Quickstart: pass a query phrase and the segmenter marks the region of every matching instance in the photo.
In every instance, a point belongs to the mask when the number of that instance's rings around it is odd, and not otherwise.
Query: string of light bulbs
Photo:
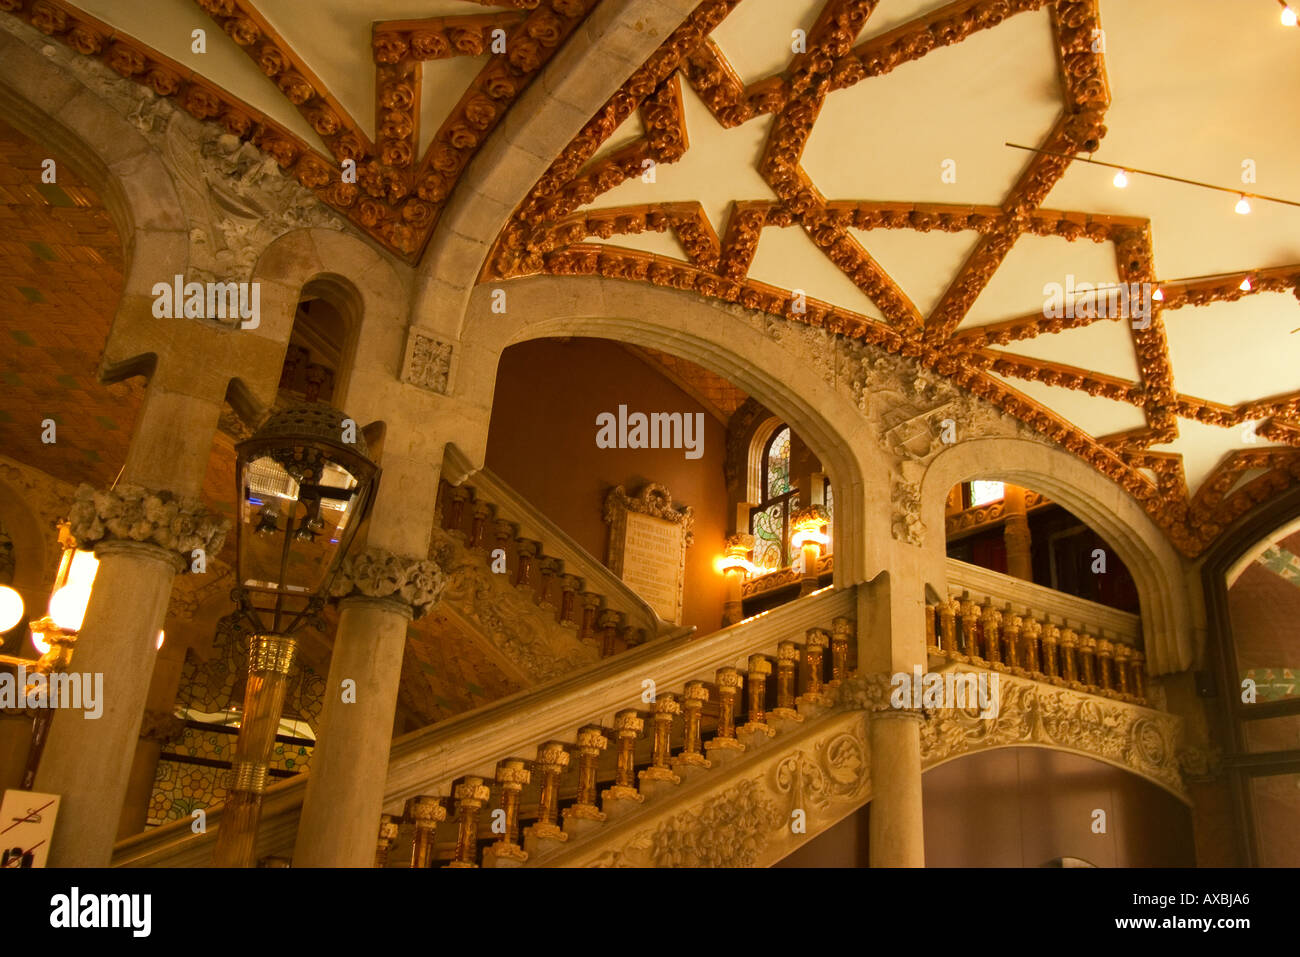
[[[1126,188],[1129,184],[1129,176],[1140,175],[1236,195],[1238,200],[1234,208],[1238,214],[1248,215],[1252,210],[1249,200],[1253,199],[1296,207],[1300,207],[1300,202],[1278,197],[1256,193],[1182,177],[1094,159],[1084,155],[1067,153],[1007,142],[1006,146],[1031,152],[1054,156],[1088,164],[1118,170],[1112,182],[1116,188]]]

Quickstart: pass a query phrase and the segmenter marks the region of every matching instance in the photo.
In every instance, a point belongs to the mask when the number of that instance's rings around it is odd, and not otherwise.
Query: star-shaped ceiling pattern
[[[1082,457],[1134,494],[1188,556],[1201,553],[1231,519],[1300,478],[1300,390],[1229,403],[1177,391],[1166,326],[1169,313],[1270,294],[1296,294],[1300,263],[1243,270],[1205,279],[1160,282],[1155,270],[1152,223],[1145,217],[1047,208],[1043,204],[1073,164],[1069,157],[1099,150],[1112,95],[1106,71],[1104,35],[1097,0],[956,0],[873,34],[874,0],[832,0],[818,4],[804,30],[806,52],[792,52],[784,68],[745,84],[714,34],[734,10],[763,6],[765,0],[706,0],[574,140],[532,190],[496,243],[484,278],[497,279],[543,272],[565,275],[597,274],[682,288],[802,321],[910,356],[1000,406]],[[1060,110],[1005,194],[984,205],[870,200],[826,196],[804,167],[805,152],[830,99],[962,43],[986,42],[1025,17],[1044,15],[1054,48]],[[1116,323],[1103,353],[1083,349],[1073,363],[1033,356],[1034,346],[1103,321],[1086,308],[1067,318],[1052,318],[1043,309],[977,325],[968,320],[1016,247],[1045,240],[1110,247],[1116,281],[1160,285],[1149,322]],[[707,214],[701,199],[717,208],[719,196],[618,203],[636,181],[666,184],[672,165],[688,157],[699,127],[685,120],[693,96],[722,128],[768,127],[754,168],[769,188],[765,197],[736,197],[723,224]],[[873,239],[895,230],[973,235],[973,244],[926,313],[872,253]],[[756,252],[774,230],[801,230],[827,260],[863,294],[860,307],[848,308],[842,293],[818,301],[815,280],[798,290],[755,277]],[[1240,432],[1198,454],[1195,488],[1189,488],[1184,458],[1207,428]],[[645,134],[617,149],[600,151],[601,144],[627,124],[637,110]],[[906,152],[909,128],[879,131],[890,147]],[[1011,82],[1030,54],[997,57]],[[684,252],[673,257],[671,243],[642,240],[648,232],[671,236]],[[719,190],[742,175],[721,167],[713,180]],[[1128,366],[1137,374],[1126,377],[1097,369]],[[1135,422],[1117,431],[1103,431],[1097,423]],[[656,186],[633,186],[644,197]],[[921,83],[918,63],[908,78]]]
[[[318,19],[341,11],[287,6],[278,0],[195,0],[193,23],[182,20],[174,0],[158,0],[139,7],[89,0],[79,5],[59,0],[0,0],[0,10],[17,16],[86,55],[100,59],[118,73],[173,99],[196,118],[222,123],[230,133],[251,141],[275,159],[282,170],[392,251],[412,259],[424,248],[461,173],[515,100],[588,13],[598,0],[470,0],[416,4],[372,0],[357,10],[362,17],[391,8],[438,7],[461,11],[451,15],[372,22],[368,50],[359,49],[327,83],[308,62],[334,52],[302,42],[296,47],[284,37],[297,18]],[[426,65],[455,58],[473,62],[472,76],[459,99],[442,116],[422,108],[422,95],[435,92],[421,79]],[[347,74],[358,69],[373,72],[374,134],[331,92],[331,86],[354,85]],[[201,58],[191,57],[191,26],[203,29],[218,26],[204,41],[212,53],[230,54],[231,43],[262,73],[264,81],[237,74],[228,62],[205,51]],[[157,46],[136,37],[151,27],[150,18],[165,23]],[[158,48],[163,39],[180,45],[170,57]],[[436,133],[422,136],[421,126],[437,122]],[[252,92],[242,97],[232,92],[233,87]]]

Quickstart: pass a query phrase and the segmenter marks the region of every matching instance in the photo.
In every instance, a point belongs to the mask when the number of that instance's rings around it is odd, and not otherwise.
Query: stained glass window
[[[790,459],[791,437],[790,428],[786,426],[777,430],[769,442],[766,457],[765,500],[775,498],[791,490],[790,475]]]

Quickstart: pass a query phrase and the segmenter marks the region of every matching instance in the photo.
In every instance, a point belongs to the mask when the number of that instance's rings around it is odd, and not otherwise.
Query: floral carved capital
[[[336,599],[358,596],[395,601],[409,606],[415,619],[421,618],[437,603],[447,582],[441,569],[434,561],[400,556],[381,548],[370,547],[359,553],[346,557],[331,586],[330,595]]]
[[[182,498],[166,491],[157,492],[134,485],[120,485],[108,490],[98,490],[84,483],[78,488],[69,514],[70,532],[79,548],[90,549],[110,541],[134,542],[154,545],[175,553],[188,565],[195,550],[202,550],[208,555],[216,555],[220,550],[230,526],[229,521],[213,515],[199,500]]]

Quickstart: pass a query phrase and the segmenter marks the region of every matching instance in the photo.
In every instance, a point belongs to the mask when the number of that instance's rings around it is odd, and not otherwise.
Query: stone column
[[[871,747],[872,799],[869,820],[869,863],[871,867],[924,867],[924,837],[921,786],[920,712],[890,709],[873,713],[869,734]]]
[[[408,622],[425,614],[438,599],[445,583],[441,570],[433,561],[398,556],[375,547],[346,559],[330,591],[339,600],[340,616],[294,853],[295,867],[369,867],[373,860],[375,824],[381,813]]]
[[[1024,489],[1007,483],[1004,487],[1004,520],[1003,537],[1006,550],[1008,574],[1026,581],[1033,581],[1033,574],[1031,551],[1031,539],[1028,521]]]
[[[198,501],[180,498],[170,492],[152,492],[140,486],[120,484],[112,491],[97,491],[82,485],[70,513],[71,532],[80,547],[93,548],[100,563],[77,643],[71,671],[90,676],[103,714],[88,720],[82,711],[56,710],[33,789],[62,796],[49,862],[54,867],[107,867],[132,773],[129,757],[135,753],[157,650],[157,636],[166,614],[173,576],[190,562],[193,549],[203,549],[209,557],[219,553],[227,525],[211,517]],[[135,451],[139,433],[127,466],[144,453]],[[185,423],[185,427],[198,429],[199,423]]]

